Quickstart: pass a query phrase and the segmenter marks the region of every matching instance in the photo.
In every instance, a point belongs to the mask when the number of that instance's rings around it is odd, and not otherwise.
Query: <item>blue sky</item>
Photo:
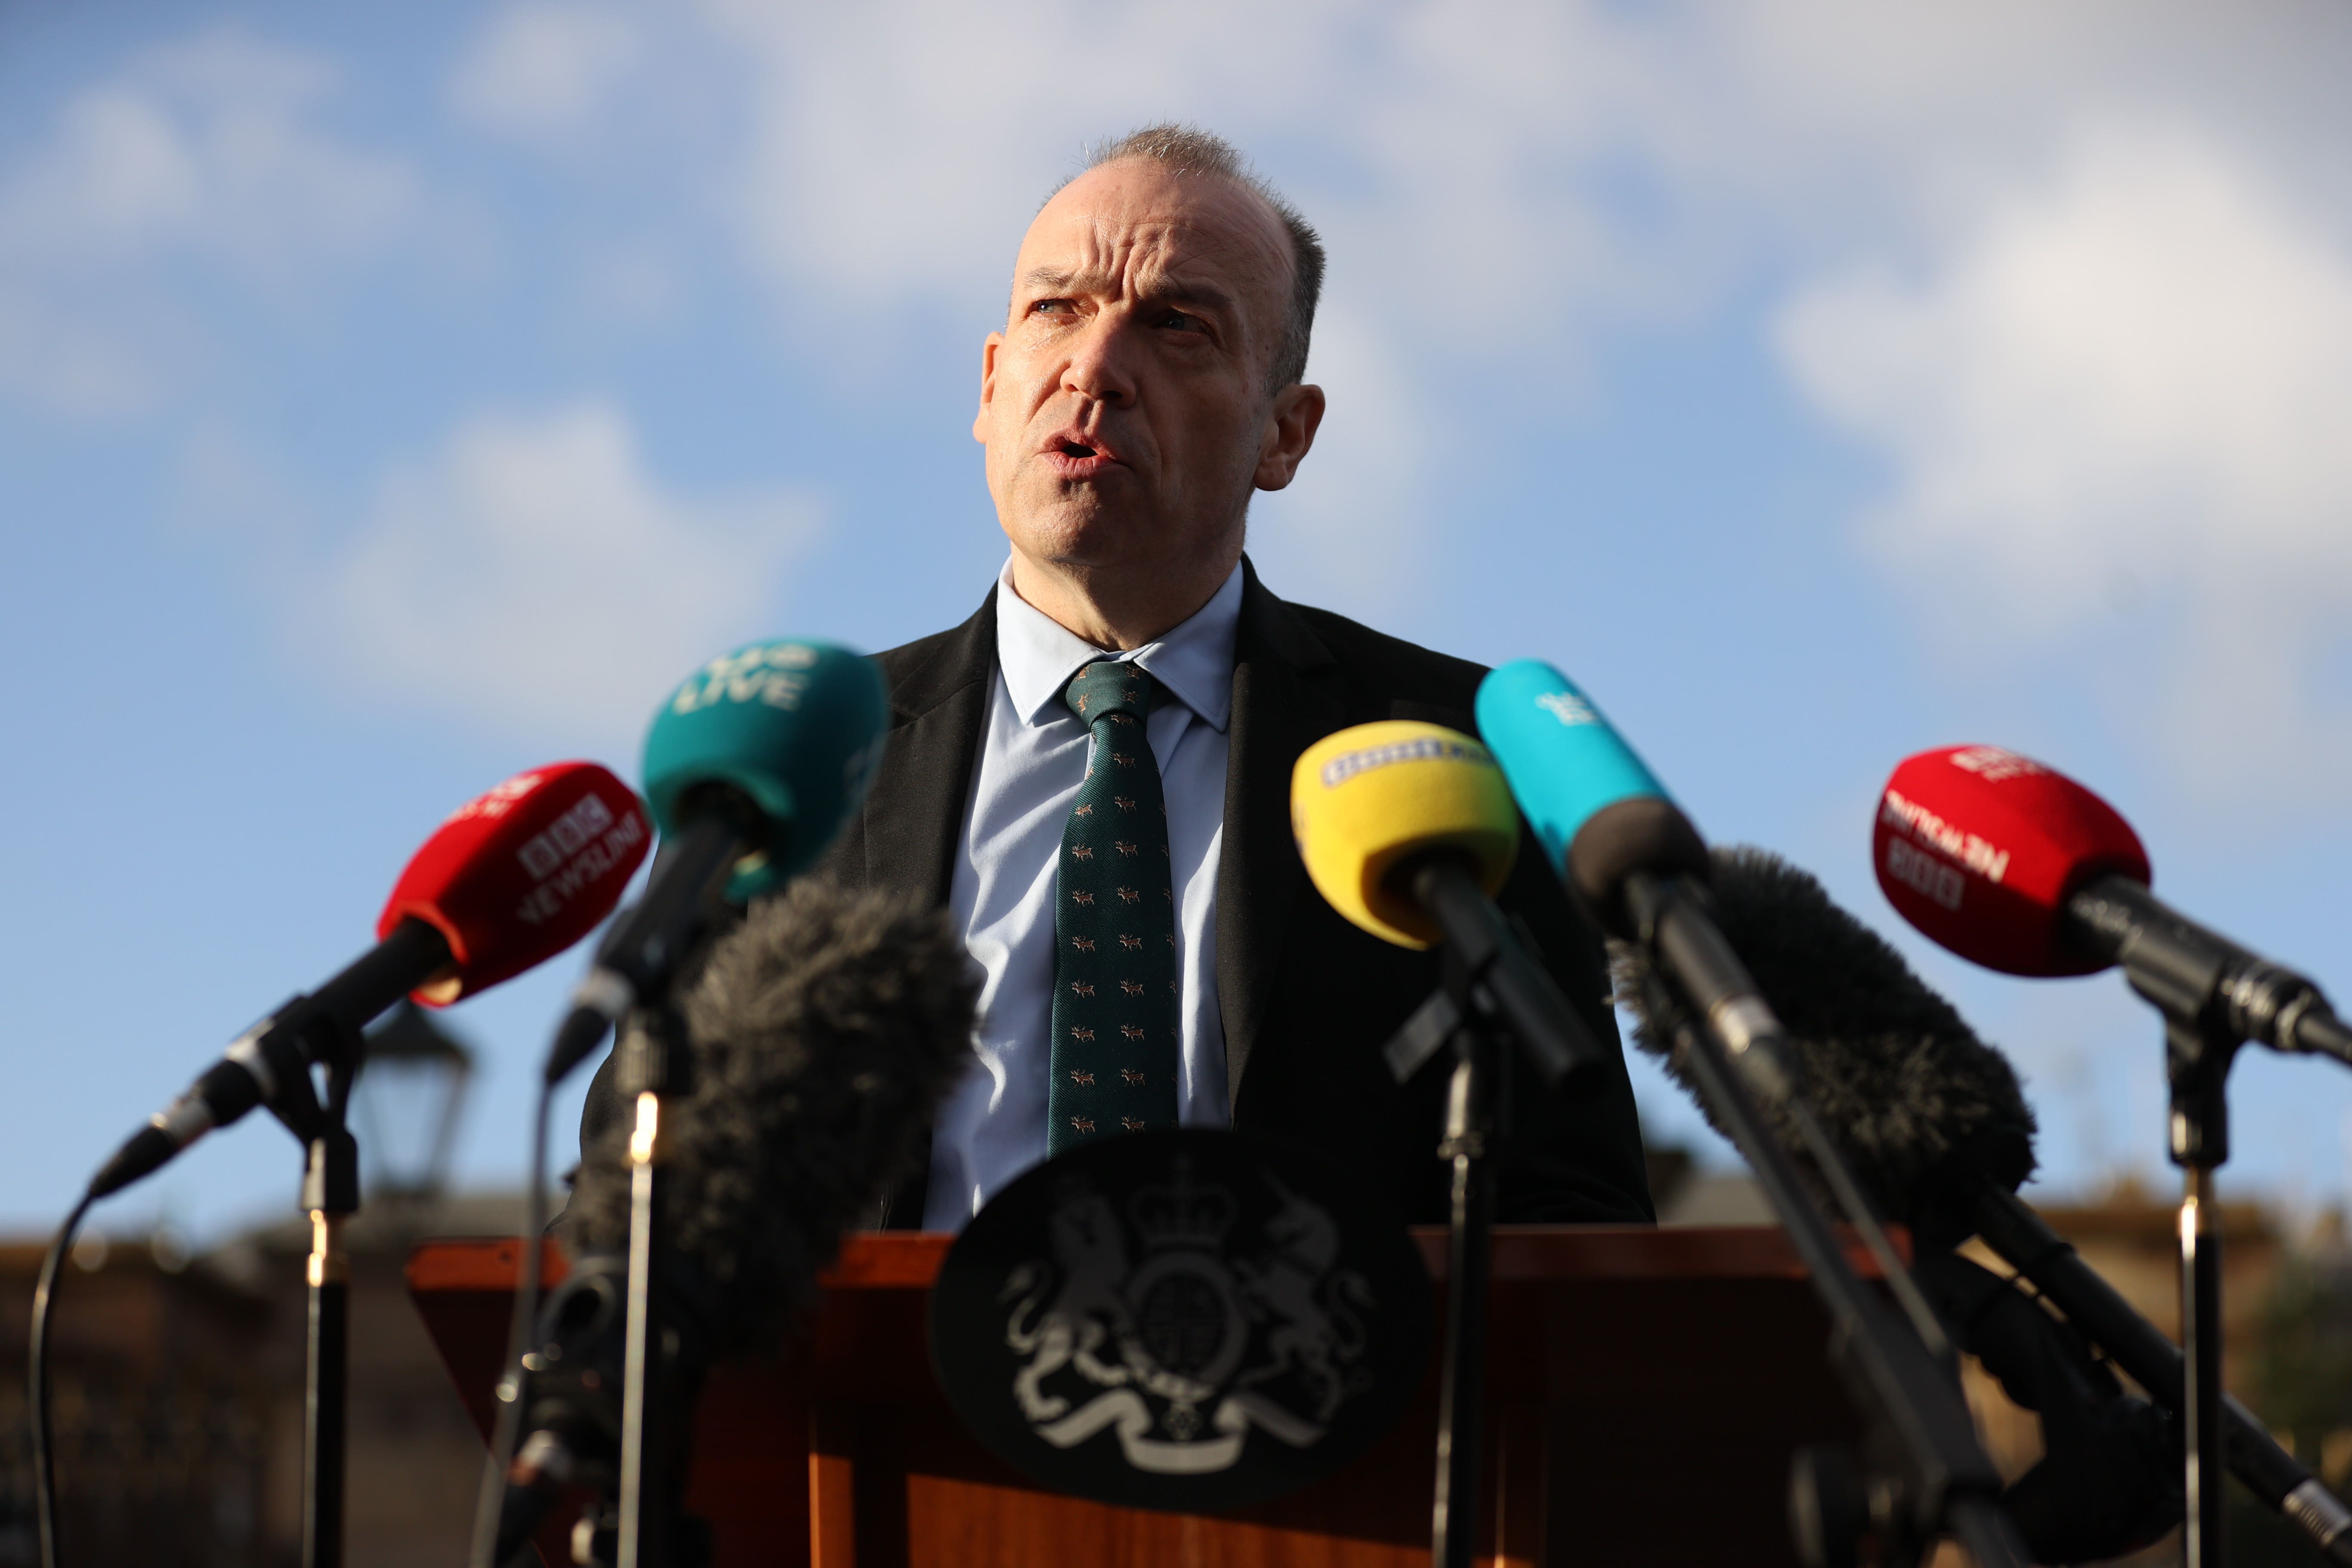
[[[404,858],[449,808],[516,769],[577,754],[625,773],[658,693],[704,656],[770,631],[883,647],[961,620],[1003,555],[969,430],[978,362],[1025,217],[1089,140],[1172,116],[1231,135],[1327,234],[1333,262],[1311,370],[1332,410],[1298,484],[1255,510],[1252,551],[1276,590],[1470,658],[1547,657],[1591,689],[1715,837],[1780,849],[1900,943],[2027,1072],[2052,1192],[2132,1168],[2162,1181],[2158,1030],[2116,977],[2027,984],[1972,971],[1908,938],[1869,880],[1870,804],[1895,761],[1930,744],[2002,742],[2073,772],[2134,820],[2179,904],[2352,995],[2352,174],[2351,15],[2336,5],[1469,5],[814,6],[578,3],[379,7],[40,3],[0,9],[0,807],[16,826],[0,929],[22,1114],[0,1158],[0,1225],[46,1228],[98,1160],[254,1016],[356,954]],[[2235,1186],[2336,1203],[2352,1178],[2352,1082],[2325,1064],[2248,1056],[2237,1068]],[[497,1183],[519,1170],[527,1079],[577,957],[454,1010],[486,1065],[461,1144],[466,1179]],[[214,1139],[105,1216],[214,1233],[291,1205],[297,1151],[260,1122]],[[1688,1138],[1695,1113],[1644,1071],[1653,1135]]]

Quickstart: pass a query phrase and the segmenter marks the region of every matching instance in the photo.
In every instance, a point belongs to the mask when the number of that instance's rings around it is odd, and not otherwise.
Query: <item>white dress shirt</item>
[[[1055,936],[1056,872],[1066,823],[1087,769],[1091,733],[1060,700],[1063,687],[1087,662],[1131,659],[1148,671],[1169,694],[1150,714],[1146,731],[1163,782],[1176,908],[1181,1038],[1180,1122],[1192,1127],[1230,1123],[1223,1027],[1216,989],[1214,897],[1222,837],[1235,640],[1244,583],[1239,566],[1202,608],[1160,638],[1129,653],[1107,654],[1025,603],[1013,588],[1010,561],[1000,575],[995,602],[999,663],[950,887],[951,913],[984,975],[971,1068],[939,1110],[924,1221],[926,1229],[958,1230],[1003,1186],[1045,1158]]]

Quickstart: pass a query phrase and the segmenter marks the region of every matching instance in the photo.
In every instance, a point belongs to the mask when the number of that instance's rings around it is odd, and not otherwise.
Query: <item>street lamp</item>
[[[473,1055],[467,1046],[413,1002],[404,1001],[368,1035],[364,1064],[352,1089],[351,1114],[367,1174],[363,1189],[368,1201],[428,1206],[446,1190],[457,1127],[473,1068]]]

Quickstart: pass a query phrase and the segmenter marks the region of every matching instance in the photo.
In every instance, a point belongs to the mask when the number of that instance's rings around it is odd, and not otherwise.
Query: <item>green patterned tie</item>
[[[1047,1137],[1049,1156],[1099,1136],[1178,1125],[1179,1008],[1172,882],[1161,779],[1146,734],[1146,719],[1158,686],[1134,663],[1104,661],[1084,667],[1066,687],[1062,699],[1093,732],[1088,768],[1066,827],[1057,875],[1055,918],[1056,949]]]

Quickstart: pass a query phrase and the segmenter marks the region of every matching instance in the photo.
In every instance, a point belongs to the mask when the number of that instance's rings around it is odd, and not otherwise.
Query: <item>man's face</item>
[[[1138,581],[1170,572],[1181,578],[1220,562],[1219,579],[1238,555],[1249,493],[1286,484],[1305,447],[1276,434],[1267,373],[1286,321],[1291,268],[1287,237],[1264,202],[1224,179],[1177,176],[1150,159],[1126,159],[1089,171],[1056,195],[1031,226],[1018,255],[1007,328],[987,339],[975,438],[985,444],[987,479],[1002,523],[1017,552],[1042,564]]]

